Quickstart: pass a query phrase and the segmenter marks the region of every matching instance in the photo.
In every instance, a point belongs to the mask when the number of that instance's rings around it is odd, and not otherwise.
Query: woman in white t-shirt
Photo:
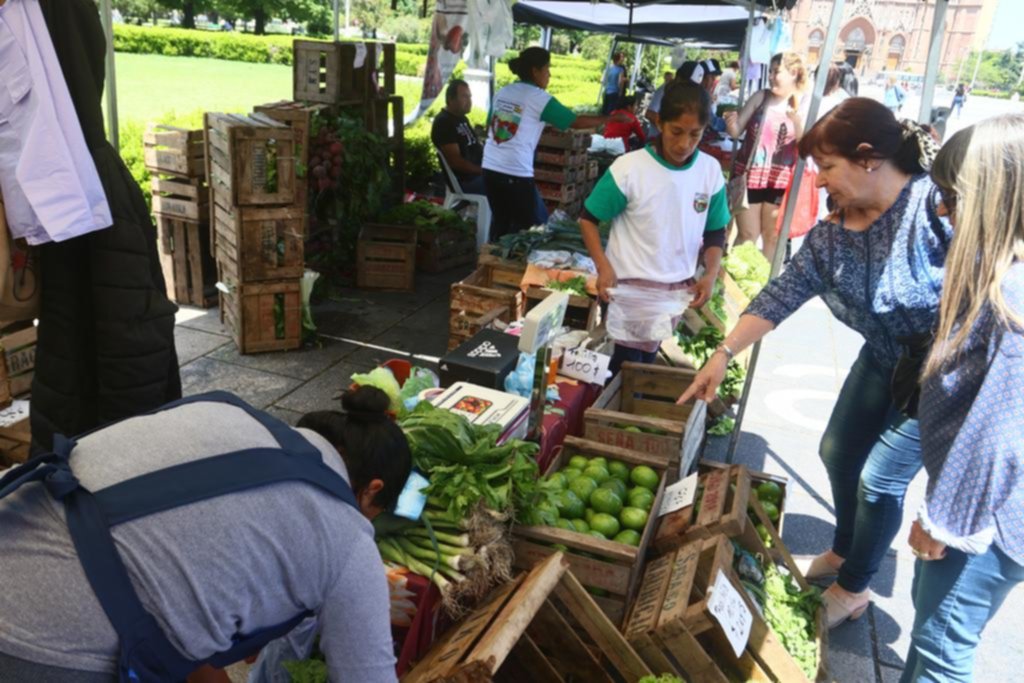
[[[578,116],[546,91],[550,78],[550,53],[542,48],[532,46],[510,61],[509,67],[520,80],[499,90],[493,100],[488,123],[488,137],[485,145],[482,164],[487,195],[493,217],[490,239],[546,223],[548,213],[534,183],[534,155],[545,125],[549,124],[561,130],[572,128],[593,128],[601,126],[610,119],[605,116]],[[621,115],[614,120],[628,121],[628,117]]]
[[[697,150],[710,117],[710,96],[704,88],[691,82],[675,81],[666,88],[658,123],[660,135],[645,148],[620,156],[602,177],[586,201],[580,224],[585,243],[598,268],[598,289],[602,298],[609,301],[611,288],[625,284],[654,291],[654,296],[687,288],[694,294],[690,307],[700,307],[709,299],[718,273],[725,242],[725,229],[730,219],[723,175],[718,160]],[[653,363],[662,339],[616,340],[610,371],[616,373],[624,361]],[[597,225],[601,221],[612,222],[607,251],[602,247]],[[705,264],[700,280],[695,280],[700,260]],[[609,324],[611,330],[616,309],[611,306]]]

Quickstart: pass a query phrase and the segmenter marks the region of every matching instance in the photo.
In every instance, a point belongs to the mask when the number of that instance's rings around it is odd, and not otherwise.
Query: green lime
[[[575,455],[570,458],[568,462],[568,467],[578,469],[582,471],[584,469],[589,465],[588,460],[586,457],[579,455]]]
[[[755,529],[762,541],[766,546],[770,546],[771,542],[771,535],[767,528],[763,524],[757,523]]]
[[[627,426],[623,427],[623,431],[624,431],[632,433],[642,433],[642,431],[639,427],[630,425],[631,426]]]
[[[598,597],[608,597],[609,594],[607,590],[591,587],[584,587],[591,595]]]
[[[543,524],[554,525],[560,516],[558,509],[553,503],[547,500],[543,500],[536,505],[536,511]]]
[[[562,544],[552,544],[551,547],[556,550],[559,551],[564,552],[568,552],[568,547]]]
[[[625,507],[620,514],[620,520],[622,524],[626,529],[641,530],[645,527],[648,519],[648,513],[644,510],[634,507]]]
[[[582,470],[577,468],[569,468],[563,469],[561,473],[566,480],[567,484],[570,483],[582,475]]]
[[[654,502],[655,495],[652,491],[641,487],[637,487],[629,490],[627,494],[627,501],[629,506],[642,509],[649,512]]]
[[[602,533],[594,529],[590,529],[587,534],[593,537],[602,539],[603,540],[608,540],[608,537]]]
[[[565,489],[567,486],[567,479],[564,474],[560,473],[555,473],[548,476],[547,481],[554,487],[561,489]]]
[[[583,501],[588,501],[591,495],[598,487],[597,481],[585,475],[581,475],[569,483],[569,489],[579,497]]]
[[[595,514],[590,524],[592,529],[591,534],[593,535],[595,531],[607,538],[611,538],[618,534],[621,529],[619,520],[609,514],[599,512]]]
[[[608,469],[611,476],[624,482],[628,482],[630,470],[629,466],[622,462],[613,460],[608,463]]]
[[[779,484],[769,481],[765,481],[758,485],[756,489],[756,496],[762,503],[767,502],[771,503],[777,506],[780,502],[783,496],[783,492]]]
[[[614,476],[600,485],[599,488],[605,488],[614,491],[620,499],[625,500],[627,496],[627,486],[621,479],[615,478]]]
[[[658,487],[660,479],[659,475],[650,467],[643,465],[639,465],[632,470],[630,474],[630,480],[636,485],[647,489],[651,491],[656,491]]]
[[[641,537],[640,533],[632,529],[624,529],[613,538],[614,541],[636,547],[640,544]]]
[[[587,533],[591,530],[588,522],[583,519],[578,518],[571,521],[572,525],[577,532],[583,533]]]
[[[570,520],[563,518],[557,520],[555,525],[559,528],[571,531],[575,531],[575,528]]]
[[[589,524],[592,520],[593,517],[596,513],[596,511],[588,507],[584,513],[584,520]]]
[[[590,506],[598,513],[605,513],[609,515],[618,515],[623,506],[622,500],[616,493],[616,492],[606,488],[598,488],[591,496],[589,502]]]
[[[780,514],[779,508],[774,503],[768,502],[763,502],[762,506],[765,512],[769,518],[773,523],[778,521]]]
[[[573,519],[582,517],[586,507],[582,499],[570,490],[561,491],[556,500],[556,505],[559,511],[560,517],[568,519]]]
[[[583,475],[592,479],[598,484],[600,484],[606,481],[611,477],[608,471],[605,467],[601,466],[590,465],[583,471]]]
[[[588,462],[588,466],[598,466],[608,470],[608,462],[606,458],[599,456],[590,458]]]

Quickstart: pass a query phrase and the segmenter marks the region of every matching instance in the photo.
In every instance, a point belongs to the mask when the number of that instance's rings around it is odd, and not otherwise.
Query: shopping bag
[[[804,170],[795,209],[790,227],[789,238],[797,238],[806,235],[818,220],[819,192],[816,186],[817,172],[809,163]],[[781,234],[782,225],[787,205],[792,199],[793,180],[791,180],[783,199],[778,215],[776,229],[777,234]]]
[[[32,320],[37,317],[39,308],[40,289],[38,261],[35,249],[29,246],[24,239],[14,240],[7,225],[2,197],[0,197],[0,320],[4,324],[17,321]]]

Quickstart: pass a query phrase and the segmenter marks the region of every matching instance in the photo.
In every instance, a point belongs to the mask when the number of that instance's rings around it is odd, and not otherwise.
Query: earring
[[[875,169],[874,167],[866,166],[865,169],[867,173],[873,173]]]

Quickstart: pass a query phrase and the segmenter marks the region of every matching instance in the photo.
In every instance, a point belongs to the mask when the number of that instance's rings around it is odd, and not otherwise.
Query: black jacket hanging
[[[39,250],[42,275],[36,368],[32,388],[31,424],[34,449],[51,449],[54,433],[77,434],[97,426],[154,409],[182,395],[174,342],[174,305],[167,297],[156,245],[156,233],[140,189],[105,136],[101,104],[104,81],[105,40],[95,2],[91,0],[40,0],[40,4],[89,149],[108,199],[114,221],[112,227],[59,243],[43,245]]]

